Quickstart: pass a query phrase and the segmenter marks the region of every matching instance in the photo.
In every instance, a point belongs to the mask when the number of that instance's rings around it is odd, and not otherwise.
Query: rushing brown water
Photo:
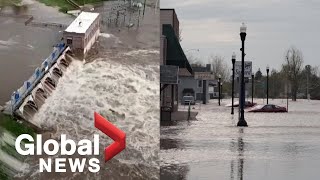
[[[100,165],[101,169],[99,173],[90,173],[86,168],[84,173],[39,173],[39,157],[29,157],[25,163],[29,166],[22,172],[17,172],[16,178],[21,179],[102,179],[106,178],[111,179],[159,179],[159,166],[158,162],[159,142],[159,108],[158,104],[159,100],[159,30],[159,10],[154,8],[155,1],[148,1],[145,18],[141,17],[140,26],[131,28],[123,27],[109,27],[103,23],[101,35],[87,58],[83,61],[74,60],[54,91],[31,121],[45,129],[54,129],[53,138],[59,138],[60,134],[65,134],[75,141],[86,138],[90,139],[94,133],[99,133],[93,124],[93,112],[95,111],[101,114],[122,130],[127,133],[127,148],[108,163],[103,163],[103,148],[113,141],[100,132],[100,154],[97,158],[101,160]],[[101,7],[97,7],[95,11],[99,12],[109,8],[110,4],[106,3]],[[50,30],[55,32],[59,38],[59,30]]]
[[[249,127],[243,128],[236,127],[238,114],[231,116],[229,107],[218,106],[216,100],[210,104],[201,106],[201,111],[198,104],[196,106],[199,112],[198,121],[189,121],[177,122],[170,125],[161,126],[161,178],[166,179],[267,179],[286,179],[290,180],[307,179],[318,179],[319,175],[318,168],[320,165],[320,109],[320,101],[315,101],[299,100],[296,102],[289,102],[289,113],[245,113],[245,117]],[[268,100],[273,103],[286,106],[286,100]],[[224,100],[223,104],[228,104],[230,100]],[[260,99],[259,103],[264,103]]]
[[[31,76],[35,69],[37,67],[42,63],[44,59],[48,57],[52,50],[52,46],[59,42],[61,38],[61,30],[59,33],[59,29],[54,29],[35,27],[27,26],[23,25],[26,20],[25,18],[16,18],[1,16],[0,14],[0,103],[1,105],[10,100],[11,93],[21,86],[25,80]],[[57,13],[57,9],[49,7],[35,1],[29,0],[31,1],[23,1],[25,5],[22,11],[12,7],[5,7],[0,10],[0,13],[19,15],[32,15],[36,21],[51,22],[67,24],[71,22],[72,18],[66,14]]]

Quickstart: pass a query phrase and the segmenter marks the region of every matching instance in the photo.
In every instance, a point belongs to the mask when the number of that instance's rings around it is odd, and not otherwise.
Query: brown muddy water
[[[90,173],[86,168],[84,173],[39,173],[38,157],[29,157],[24,163],[24,168],[16,172],[17,179],[106,179],[159,179],[160,168],[158,163],[159,141],[159,93],[159,30],[159,9],[155,7],[156,1],[148,1],[145,14],[140,20],[140,27],[134,26],[129,28],[125,26],[120,27],[110,26],[103,24],[101,35],[87,58],[83,61],[74,60],[65,74],[60,80],[56,89],[36,114],[30,121],[44,129],[56,129],[51,137],[59,139],[61,133],[76,141],[85,138],[90,139],[94,133],[100,133],[100,154],[97,158],[101,160],[100,165],[101,169],[99,173]],[[93,111],[98,112],[127,133],[127,148],[108,163],[103,163],[103,148],[113,141],[95,129],[93,123]],[[38,28],[44,32],[43,38],[39,39],[39,35],[33,35],[29,42],[40,43],[30,54],[37,52],[46,57],[52,49],[51,47],[61,36],[59,30]],[[18,85],[12,85],[12,89],[8,88],[8,95],[3,96],[4,101],[8,100],[12,91],[23,83],[42,61],[40,56],[32,63],[33,58],[29,58],[25,65],[20,67],[35,66],[30,71],[16,74],[10,71],[12,78]],[[103,7],[96,7],[97,12],[103,11],[118,2],[104,3]],[[47,18],[62,23],[60,13],[54,12],[58,14],[56,19],[51,16]],[[20,62],[23,55],[16,55],[16,65]],[[14,26],[21,26],[16,20],[12,19]],[[34,32],[34,27],[30,27],[30,33]],[[24,36],[19,35],[24,39],[30,39]],[[12,50],[8,47],[5,52]],[[69,19],[68,15],[61,15]],[[23,47],[28,45],[28,40]],[[12,62],[9,66],[15,66]],[[103,15],[103,19],[108,17]],[[40,17],[45,21],[45,17]],[[2,82],[7,85],[7,81]],[[6,17],[4,21],[8,21]]]
[[[56,29],[41,28],[37,27],[25,26],[24,23],[27,19],[23,18],[19,18],[5,17],[0,15],[0,103],[1,105],[10,100],[10,97],[13,91],[22,86],[23,82],[29,78],[37,67],[48,57],[52,50],[52,46],[59,42],[62,34]],[[35,20],[39,21],[60,23],[67,24],[73,20],[70,16],[63,14],[59,14],[55,8],[48,7],[35,1],[22,1],[26,5],[21,9],[10,7],[5,7],[0,10],[0,14],[3,13],[19,15],[30,15],[34,16]]]
[[[196,105],[194,111],[198,111],[197,121],[184,121],[167,124],[161,127],[161,140],[160,144],[161,148],[160,156],[161,162],[161,179],[171,180],[180,179],[201,179],[205,180],[220,179],[244,179],[253,180],[257,179],[266,180],[274,179],[289,180],[312,179],[319,179],[320,155],[320,101],[299,100],[296,102],[289,101],[289,113],[245,113],[245,117],[249,127],[242,128],[236,127],[238,116],[237,112],[232,117],[230,107],[218,106],[217,100],[213,100],[209,104],[200,106]],[[286,100],[269,100],[270,103],[286,106]],[[231,102],[229,100],[223,100],[222,106]],[[256,100],[259,104],[263,104],[263,100]]]

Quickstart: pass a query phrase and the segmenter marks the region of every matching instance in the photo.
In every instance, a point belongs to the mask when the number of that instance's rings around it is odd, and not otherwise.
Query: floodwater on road
[[[235,114],[231,116],[231,108],[223,106],[231,101],[225,99],[219,108],[217,100],[212,100],[208,105],[196,105],[194,110],[199,112],[197,117],[198,121],[189,121],[174,122],[169,125],[161,126],[161,151],[160,155],[161,161],[161,178],[166,179],[267,179],[288,179],[292,180],[305,179],[318,179],[319,175],[320,159],[320,101],[299,100],[296,102],[289,101],[289,113],[245,113],[245,118],[249,127],[241,128],[236,126],[238,118],[238,109],[235,109]],[[286,100],[269,100],[269,102],[279,105],[286,106]],[[263,104],[263,100],[256,100],[259,104]]]

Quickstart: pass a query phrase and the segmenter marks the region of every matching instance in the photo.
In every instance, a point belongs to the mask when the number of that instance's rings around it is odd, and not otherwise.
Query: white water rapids
[[[136,63],[123,61],[119,62],[105,57],[99,57],[91,62],[85,63],[75,59],[60,80],[57,87],[43,105],[33,118],[31,122],[43,128],[54,128],[56,131],[52,138],[59,138],[61,134],[67,134],[67,137],[76,141],[83,139],[92,139],[94,133],[100,134],[100,165],[101,169],[99,173],[93,174],[88,172],[66,175],[62,177],[84,177],[97,179],[102,178],[100,174],[106,174],[112,179],[118,179],[122,177],[132,177],[132,179],[158,179],[159,173],[158,156],[159,144],[159,66],[157,63],[151,64]],[[112,143],[112,139],[107,136],[94,127],[93,118],[94,112],[98,112],[116,126],[125,132],[127,137],[126,142],[126,149],[115,157],[111,162],[103,163],[103,148]],[[145,59],[157,59],[159,55],[159,51],[153,49],[147,50],[137,50],[117,52],[116,57],[120,57],[128,61],[135,61],[140,58]],[[39,168],[37,159],[29,161],[31,167],[28,175],[23,175],[23,177],[36,178],[43,178],[47,177],[60,179],[61,177],[53,175],[41,175],[44,173],[38,173]]]

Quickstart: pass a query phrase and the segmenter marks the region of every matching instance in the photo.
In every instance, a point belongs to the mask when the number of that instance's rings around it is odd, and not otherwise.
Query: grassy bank
[[[0,113],[0,128],[2,128],[8,131],[14,135],[15,136],[19,136],[21,134],[28,134],[33,135],[35,134],[34,130],[24,124],[17,122],[14,118],[9,115],[6,115],[2,113]]]
[[[16,6],[20,5],[21,1],[22,0],[0,0],[0,7],[7,6],[16,5]]]
[[[68,11],[68,10],[72,10],[77,9],[76,7],[71,4],[66,0],[38,0],[38,1],[43,3],[47,5],[47,6],[58,7],[59,7],[59,11],[64,12],[64,13]],[[101,2],[106,0],[72,0],[80,6],[83,6],[85,4],[92,4]]]
[[[6,115],[0,112],[0,156],[4,156],[13,158],[17,161],[22,162],[24,161],[26,157],[19,154],[17,152],[14,146],[14,139],[21,134],[29,134],[33,136],[35,136],[35,132],[30,128],[24,124],[22,123],[17,122],[12,116],[8,115]],[[0,157],[0,169],[0,179],[2,180],[6,180],[13,179],[14,176],[16,172],[10,168],[10,165],[8,165],[8,162],[4,162],[2,157],[1,159]]]

